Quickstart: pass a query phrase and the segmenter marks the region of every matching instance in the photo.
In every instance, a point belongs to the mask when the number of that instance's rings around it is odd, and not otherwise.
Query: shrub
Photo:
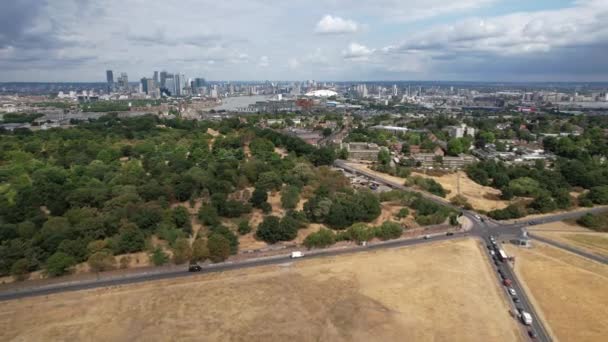
[[[401,208],[397,214],[397,218],[401,219],[407,217],[409,215],[409,211],[408,208]]]
[[[499,220],[503,220],[519,218],[526,216],[527,212],[524,206],[520,204],[512,204],[507,207],[503,209],[495,210],[489,212],[488,214],[491,218]]]
[[[207,244],[209,251],[209,256],[211,261],[216,262],[221,262],[227,259],[231,255],[230,242],[223,235],[216,233],[212,233],[209,237]]]
[[[357,223],[348,228],[345,235],[349,238],[347,239],[360,243],[365,241],[369,241],[373,239],[375,234],[374,230],[365,224],[361,223]]]
[[[587,213],[577,220],[577,223],[585,227],[598,231],[604,232],[608,232],[608,217],[606,214],[600,215],[594,215],[590,213]]]
[[[96,272],[101,272],[111,270],[115,268],[116,261],[111,251],[107,250],[102,250],[95,253],[89,256],[87,263],[89,264],[91,271]]]
[[[327,229],[322,229],[318,231],[310,234],[305,238],[303,244],[308,248],[324,248],[333,245],[335,242],[335,234],[331,231]]]
[[[248,220],[243,220],[239,222],[238,227],[238,232],[240,235],[244,235],[250,233],[252,229],[250,225]]]
[[[169,260],[169,258],[165,252],[160,247],[156,247],[151,254],[151,259],[154,265],[159,266],[166,264]]]
[[[62,252],[56,252],[47,259],[46,266],[46,271],[49,276],[53,277],[62,275],[68,273],[70,268],[75,265],[76,261],[73,257]]]
[[[383,224],[375,229],[375,236],[382,240],[386,240],[399,238],[403,234],[403,230],[400,224],[390,221],[385,221]]]

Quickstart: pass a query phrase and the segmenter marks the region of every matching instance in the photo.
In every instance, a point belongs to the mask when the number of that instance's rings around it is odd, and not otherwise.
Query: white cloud
[[[354,33],[358,31],[359,25],[355,21],[341,18],[342,17],[334,17],[330,15],[325,15],[317,24],[315,30],[316,33],[325,34],[337,34]]]
[[[269,61],[269,57],[267,56],[261,56],[259,61],[258,66],[263,67],[268,67],[270,63]]]
[[[344,50],[342,54],[343,54],[344,58],[354,60],[366,60],[376,51],[373,49],[371,49],[363,45],[353,42],[348,46],[347,50]]]

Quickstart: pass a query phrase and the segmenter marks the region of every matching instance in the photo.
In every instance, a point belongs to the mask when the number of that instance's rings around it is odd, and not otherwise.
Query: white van
[[[304,256],[302,252],[300,251],[295,251],[291,253],[291,257],[292,259],[296,258],[300,258]]]

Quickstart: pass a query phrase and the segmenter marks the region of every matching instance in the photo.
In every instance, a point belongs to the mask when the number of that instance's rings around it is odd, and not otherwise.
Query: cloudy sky
[[[438,80],[525,81],[608,81],[608,0],[227,0],[6,0],[0,6],[0,81],[104,81],[106,69],[128,72],[131,81],[151,75],[154,69],[185,73],[187,77],[203,77],[214,80]]]

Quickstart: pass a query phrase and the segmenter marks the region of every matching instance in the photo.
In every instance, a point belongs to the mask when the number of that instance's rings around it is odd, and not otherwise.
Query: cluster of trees
[[[298,138],[283,135],[271,130],[260,130],[235,118],[216,122],[201,122],[177,119],[163,120],[153,116],[126,118],[110,115],[95,120],[79,123],[75,128],[32,132],[25,130],[1,133],[0,148],[0,234],[0,275],[45,269],[51,276],[66,273],[73,264],[89,260],[94,269],[110,268],[110,256],[149,250],[154,262],[165,262],[169,259],[162,249],[149,247],[149,236],[154,235],[166,241],[176,257],[173,262],[183,261],[196,250],[208,250],[210,260],[221,260],[238,248],[236,235],[218,222],[220,217],[235,218],[250,212],[254,206],[268,208],[266,191],[281,189],[285,182],[294,186],[286,188],[283,203],[286,208],[294,207],[298,200],[301,187],[314,180],[316,174],[311,165],[332,164],[332,153],[306,144]],[[205,247],[185,246],[184,240],[192,234],[190,214],[186,208],[174,203],[188,201],[192,204],[198,199],[203,199],[204,204],[199,212],[199,219],[210,228],[210,235],[196,237],[195,243]],[[238,198],[231,195],[250,186],[257,187],[252,194]],[[274,146],[285,148],[290,154],[283,159],[274,152]],[[253,142],[251,158],[245,158],[244,148],[245,142]],[[205,132],[211,127],[223,134],[215,138]],[[252,228],[244,225],[238,232],[246,232]]]
[[[353,241],[359,243],[369,241],[375,238],[385,241],[401,237],[403,233],[403,228],[399,223],[391,221],[385,221],[379,226],[369,226],[364,223],[357,223],[342,231],[336,232],[326,229],[322,229],[307,236],[303,244],[308,248],[325,248],[330,246],[339,241]]]
[[[25,113],[5,113],[4,115],[3,113],[2,123],[31,123],[36,119],[41,117],[45,115],[38,113],[23,114]]]
[[[380,202],[393,202],[397,201],[402,205],[408,207],[413,210],[416,210],[414,216],[417,223],[423,226],[429,225],[442,224],[449,218],[458,214],[448,207],[436,203],[423,197],[418,193],[396,190],[380,193]],[[404,217],[410,214],[406,207],[404,212],[400,211],[399,216]]]
[[[307,201],[304,205],[304,212],[306,216],[311,222],[324,223],[335,229],[344,229],[357,222],[368,222],[374,220],[380,215],[381,211],[380,203],[377,197],[369,191],[331,192],[321,186],[316,192],[314,196]]]
[[[608,232],[608,215],[604,214],[600,214],[596,215],[588,213],[583,216],[576,221],[582,226],[598,231],[603,232]]]
[[[447,191],[437,182],[433,179],[419,176],[412,176],[407,179],[406,185],[412,186],[416,186],[430,193],[440,197],[444,197],[447,195]]]

